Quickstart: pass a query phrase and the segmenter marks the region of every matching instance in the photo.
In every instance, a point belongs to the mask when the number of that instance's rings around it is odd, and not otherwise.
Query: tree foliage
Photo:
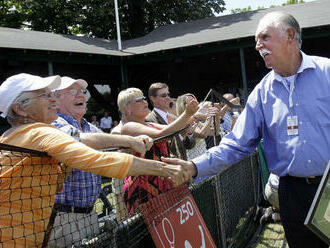
[[[245,8],[240,8],[232,9],[231,12],[233,14],[245,12],[252,11],[252,10],[251,6],[249,6]]]
[[[282,6],[294,4],[298,4],[303,3],[305,2],[302,0],[287,0],[287,2],[282,4]]]
[[[0,26],[8,27],[13,28],[19,28],[21,27],[24,20],[25,16],[22,12],[22,8],[18,1],[14,1],[9,0],[7,1],[1,1],[0,6]]]
[[[20,27],[27,26],[33,30],[54,32],[64,34],[81,34],[93,37],[105,38],[109,39],[116,38],[116,32],[114,6],[114,0],[21,0],[2,1],[0,6],[1,18],[0,25],[10,27]],[[158,27],[163,25],[211,17],[218,13],[222,12],[225,4],[223,0],[118,0],[121,27],[123,39],[135,38],[146,34]]]
[[[253,11],[252,10],[251,6],[249,6],[245,8],[240,8],[232,9],[231,12],[232,14],[245,12],[249,11]],[[304,1],[302,0],[287,0],[287,2],[283,3],[282,6],[290,5],[293,4],[297,4],[304,3]],[[258,9],[264,9],[264,7],[263,6],[260,6],[256,9],[260,10]],[[273,8],[277,6],[274,5],[272,5],[268,8]]]

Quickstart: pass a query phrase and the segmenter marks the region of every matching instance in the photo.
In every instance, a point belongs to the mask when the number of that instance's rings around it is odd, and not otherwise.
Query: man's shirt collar
[[[57,115],[62,118],[66,120],[67,122],[75,127],[80,130],[82,129],[83,133],[84,132],[90,131],[90,127],[86,119],[84,118],[82,118],[81,123],[81,129],[77,120],[71,116],[63,114],[58,112]],[[86,130],[87,129],[89,130]]]
[[[165,122],[168,122],[167,118],[167,114],[169,114],[169,112],[165,111],[162,110],[155,107],[154,106],[154,111],[156,111],[162,118]]]
[[[300,51],[300,53],[302,56],[302,60],[301,64],[296,73],[297,74],[301,73],[305,70],[310,68],[313,69],[315,68],[315,65],[312,59],[313,58],[308,57],[304,52]],[[277,81],[280,82],[282,82],[282,78],[284,78],[273,70],[271,72],[271,77]]]

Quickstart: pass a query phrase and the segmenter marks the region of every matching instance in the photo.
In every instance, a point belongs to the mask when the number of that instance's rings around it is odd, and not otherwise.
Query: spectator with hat
[[[0,242],[3,247],[46,247],[54,218],[52,212],[55,199],[55,194],[63,189],[64,176],[73,168],[109,177],[123,178],[130,175],[141,175],[152,174],[172,178],[176,186],[185,180],[184,172],[181,167],[174,167],[158,161],[141,159],[128,154],[114,152],[110,153],[99,152],[81,143],[50,124],[57,118],[56,111],[56,102],[58,93],[53,91],[60,85],[62,79],[58,76],[44,78],[24,73],[7,78],[0,86],[0,109],[2,116],[6,117],[11,126],[0,138],[1,143],[35,150],[47,153],[48,157],[37,157],[22,153],[20,157],[10,152],[0,154],[0,191],[2,192],[0,208]],[[136,149],[141,152],[145,152],[150,143],[146,140],[141,142],[141,149]],[[102,134],[96,134],[97,138],[106,144],[108,139]],[[73,210],[85,210],[82,208],[73,208]]]

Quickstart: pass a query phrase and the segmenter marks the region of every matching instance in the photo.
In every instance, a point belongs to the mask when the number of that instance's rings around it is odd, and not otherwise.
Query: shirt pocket
[[[316,98],[315,105],[317,117],[317,121],[323,126],[329,126],[330,124],[330,95],[326,96],[324,96]]]

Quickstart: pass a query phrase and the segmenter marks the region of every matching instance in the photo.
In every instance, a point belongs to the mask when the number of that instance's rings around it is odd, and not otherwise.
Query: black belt
[[[92,211],[94,207],[93,206],[85,207],[78,207],[59,204],[54,204],[54,209],[59,212],[74,213],[83,213],[87,214],[91,212]]]
[[[309,184],[319,184],[322,178],[322,176],[315,176],[305,177],[301,177],[285,176],[292,179],[293,179],[297,181],[299,181]]]

